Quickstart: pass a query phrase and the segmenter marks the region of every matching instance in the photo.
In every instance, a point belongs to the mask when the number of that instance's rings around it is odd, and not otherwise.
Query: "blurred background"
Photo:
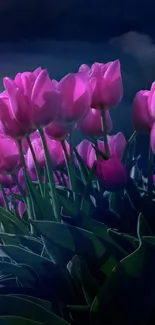
[[[114,124],[113,133],[121,131],[128,137],[132,134],[131,117],[131,106],[133,98],[137,90],[149,88],[155,77],[155,25],[154,14],[155,4],[153,0],[148,0],[147,4],[139,0],[88,0],[46,0],[42,1],[34,0],[0,0],[0,86],[2,89],[2,78],[5,76],[13,77],[18,71],[32,70],[39,66],[48,69],[51,77],[59,79],[67,73],[71,72],[75,72],[82,63],[91,64],[96,61],[101,62],[105,62],[119,58],[122,66],[122,72],[124,83],[124,98],[122,102],[118,107],[111,110]],[[140,149],[144,147],[144,140],[147,141],[146,137],[139,142]]]

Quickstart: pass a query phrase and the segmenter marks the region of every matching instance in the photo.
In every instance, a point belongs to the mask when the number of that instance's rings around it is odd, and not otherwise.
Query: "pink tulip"
[[[82,141],[81,141],[79,145],[77,145],[76,149],[78,153],[82,159],[84,163],[88,168],[92,168],[93,165],[95,161],[95,151],[92,146],[93,144],[93,143],[85,139]],[[79,164],[77,159],[75,159],[75,163],[77,167]]]
[[[69,131],[66,125],[63,124],[59,122],[54,121],[56,122],[52,122],[44,128],[44,129],[46,133],[49,137],[50,138],[54,140],[62,141],[66,139],[68,135]]]
[[[0,177],[0,184],[5,188],[9,188],[15,185],[15,181],[11,175],[1,174]]]
[[[85,117],[79,122],[77,126],[80,132],[87,136],[94,137],[99,137],[103,136],[103,134],[101,122],[101,111],[99,110],[94,109],[90,109]],[[112,121],[108,110],[104,113],[106,114],[106,119],[107,133],[110,133],[112,129]]]
[[[1,191],[0,194],[0,206],[3,207],[4,207],[5,203],[4,205],[4,199]]]
[[[154,123],[151,130],[150,137],[150,146],[154,154],[155,154],[155,123]]]
[[[114,156],[119,158],[121,160],[123,156],[124,151],[127,143],[123,133],[122,132],[118,132],[117,134],[111,136],[107,136],[108,140],[108,143],[110,152],[110,156]],[[100,146],[100,140],[99,142],[99,148]]]
[[[101,187],[106,191],[115,191],[120,189],[124,187],[127,183],[128,177],[127,178],[127,173],[125,168],[121,161],[116,157],[113,156],[106,160],[101,159],[96,162],[96,176],[98,180]]]
[[[93,92],[92,97],[92,102],[91,107],[96,108],[104,107],[105,108],[109,108],[118,105],[122,98],[123,94],[122,77],[121,78],[120,64],[119,59],[115,61],[106,63],[107,64],[99,63],[95,63],[92,65],[90,71],[88,66],[84,65],[80,67],[79,71],[84,73],[84,72],[89,74],[89,78]]]
[[[25,204],[23,202],[19,201],[17,207],[17,215],[21,218],[22,218],[24,213],[26,210]]]
[[[23,169],[24,168],[20,168],[20,169],[17,176],[18,180],[18,182],[24,192],[25,192],[26,187],[25,186],[25,181]]]
[[[75,74],[69,74],[62,79],[59,83],[58,85],[58,89],[59,89],[62,102],[61,108],[59,112],[59,119],[63,122],[67,123],[68,124],[73,124],[77,122],[87,113],[90,108],[91,98],[91,89],[89,85],[88,78],[83,77],[83,74],[77,73]]]
[[[0,135],[0,173],[2,174],[7,173],[5,174],[9,174],[15,170],[20,164],[20,160],[19,151],[16,142],[12,140],[7,138],[4,136]]]
[[[45,136],[46,138],[47,145],[51,161],[51,165],[53,169],[58,168],[63,168],[65,165],[65,160],[64,155],[61,144],[59,141],[52,140],[47,136]],[[43,169],[45,166],[45,158],[44,151],[42,143],[41,138],[37,138],[32,141],[32,146],[37,160],[39,165],[40,169]],[[26,164],[29,171],[30,172],[35,173],[35,168],[33,158],[30,149],[28,149],[26,156]],[[66,146],[69,153],[69,146],[67,142],[65,141]]]
[[[155,119],[155,82],[153,82],[151,88],[150,93],[149,91],[148,102],[148,109],[151,116]]]
[[[107,137],[108,141],[109,149],[110,153],[110,157],[115,157],[121,160],[123,155],[126,144],[126,140],[123,134],[123,133],[120,132],[115,135]],[[92,168],[93,165],[96,159],[96,154],[91,142],[87,140],[83,140],[76,148],[79,154],[88,168]],[[104,142],[99,140],[97,141],[98,147],[98,148],[103,154],[105,151],[105,149]],[[77,161],[76,164],[78,165]]]
[[[136,131],[142,132],[146,132],[150,131],[153,124],[154,120],[150,113],[148,105],[148,100],[150,93],[151,92],[146,90],[142,90],[138,92],[137,93],[133,101],[132,110],[132,119],[133,125]]]
[[[41,70],[40,68],[32,72],[26,72],[17,74],[14,81],[9,78],[4,78],[4,82],[5,92],[1,94],[0,99],[0,118],[3,130],[8,136],[15,138],[20,138],[29,133],[35,128],[49,124],[56,116],[58,113],[60,105],[60,96],[58,91],[55,86],[55,83],[50,79],[46,70]]]
[[[26,154],[27,151],[29,147],[28,143],[26,138],[23,138],[22,141],[22,145],[24,153]],[[38,130],[35,131],[29,135],[30,140],[32,141],[33,139],[40,138],[40,135]]]

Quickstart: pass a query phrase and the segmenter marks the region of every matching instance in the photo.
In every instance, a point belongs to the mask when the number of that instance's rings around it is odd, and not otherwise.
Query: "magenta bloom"
[[[101,111],[99,110],[94,109],[90,109],[85,117],[79,122],[77,126],[80,132],[87,136],[91,137],[95,137],[97,138],[103,136],[103,133],[101,123]],[[112,129],[112,121],[108,110],[105,112],[106,116],[106,121],[107,129],[107,133],[110,133]]]
[[[50,79],[46,70],[42,70],[39,68],[32,73],[30,72],[18,73],[15,78],[14,81],[9,78],[4,78],[4,84],[5,90],[0,96],[0,117],[2,128],[4,133],[13,138],[20,138],[29,133],[35,128],[49,124],[57,115],[60,107],[60,96],[54,82]]]
[[[58,141],[52,140],[48,137],[46,136],[47,145],[51,161],[51,165],[53,169],[57,169],[62,168],[65,166],[65,160],[64,153],[62,149],[61,143]],[[37,160],[40,168],[42,171],[45,166],[45,158],[44,151],[41,138],[37,138],[32,141],[32,144],[35,154]],[[26,164],[29,172],[31,173],[35,173],[35,168],[33,158],[30,149],[28,149],[26,155]],[[65,141],[66,147],[69,153],[69,146],[67,142],[68,141]]]
[[[15,181],[11,175],[1,174],[0,177],[0,184],[5,188],[10,188],[15,185]]]
[[[20,164],[20,160],[19,151],[16,142],[10,139],[9,139],[2,135],[0,135],[0,173],[3,174],[9,174],[15,170]]]
[[[123,155],[126,144],[126,140],[123,134],[123,133],[120,132],[115,135],[110,136],[106,137],[108,138],[109,149],[110,153],[110,157],[116,157],[120,160],[121,160]],[[83,140],[76,148],[79,154],[88,168],[92,168],[93,165],[96,159],[96,154],[91,142],[87,140]],[[104,142],[99,140],[97,141],[99,150],[103,153],[105,152],[105,149]],[[78,165],[77,161],[76,164]]]
[[[149,93],[148,102],[148,109],[150,114],[154,119],[155,121],[155,82],[153,82],[151,88],[151,89]]]
[[[142,132],[146,132],[150,131],[154,121],[154,118],[151,116],[148,104],[148,100],[150,95],[150,91],[144,90],[144,91],[142,90],[138,92],[137,93],[133,101],[132,108],[132,119],[133,125],[136,131]]]
[[[91,100],[91,89],[89,85],[88,78],[79,73],[75,73],[77,74],[69,74],[62,79],[57,86],[60,92],[62,103],[61,108],[59,112],[59,119],[63,122],[68,124],[72,124],[77,122],[87,113],[90,108]]]
[[[18,216],[21,218],[22,218],[24,213],[26,209],[25,204],[23,202],[19,201],[17,205],[17,211],[16,211]]]
[[[88,168],[92,168],[93,165],[95,161],[95,151],[92,146],[93,144],[93,143],[85,139],[82,141],[81,141],[79,145],[77,145],[76,149],[78,153],[81,157],[83,161]],[[78,162],[76,158],[75,161],[76,166],[78,166]]]
[[[54,140],[61,141],[66,139],[68,135],[69,131],[67,126],[66,125],[56,121],[52,122],[44,128],[44,130],[49,137],[50,138]]]
[[[128,178],[126,170],[124,166],[120,160],[116,157],[113,156],[106,160],[101,159],[96,162],[96,176],[100,184],[100,186],[104,189],[102,190],[111,191],[115,191],[120,189],[126,185],[127,183]]]
[[[79,70],[82,73],[88,73],[91,86],[93,91],[91,107],[96,108],[102,108],[100,107],[109,108],[118,105],[122,98],[123,94],[122,76],[121,75],[120,64],[119,59],[115,61],[106,63],[107,64],[99,63],[95,63],[92,65],[90,71],[88,66],[84,65],[81,66]]]
[[[154,123],[151,130],[150,137],[150,145],[153,152],[155,155],[155,123]]]

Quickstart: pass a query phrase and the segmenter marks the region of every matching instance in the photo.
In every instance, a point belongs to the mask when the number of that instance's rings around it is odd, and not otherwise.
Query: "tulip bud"
[[[148,100],[150,92],[146,90],[142,91],[142,90],[138,92],[137,93],[133,101],[132,108],[132,119],[133,125],[136,131],[143,132],[149,132],[153,124],[154,120],[152,116],[150,114],[148,104]]]
[[[98,180],[101,187],[102,187],[104,191],[114,191],[119,190],[124,187],[127,183],[128,176],[125,168],[121,161],[116,157],[111,157],[107,160],[105,160],[101,159],[96,162],[96,176]]]

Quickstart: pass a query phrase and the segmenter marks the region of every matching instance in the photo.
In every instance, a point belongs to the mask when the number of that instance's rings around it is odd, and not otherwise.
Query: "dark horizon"
[[[139,32],[148,34],[152,37],[155,36],[154,25],[154,10],[155,5],[153,0],[147,0],[147,7],[138,0],[136,3],[132,0],[128,3],[124,3],[123,1],[107,0],[84,0],[66,0],[65,2],[62,0],[44,0],[42,3],[37,0],[0,0],[0,42],[19,42],[24,39],[25,40],[50,39],[65,41],[75,40],[93,42],[102,42],[112,37],[121,35],[131,30],[135,30]]]

